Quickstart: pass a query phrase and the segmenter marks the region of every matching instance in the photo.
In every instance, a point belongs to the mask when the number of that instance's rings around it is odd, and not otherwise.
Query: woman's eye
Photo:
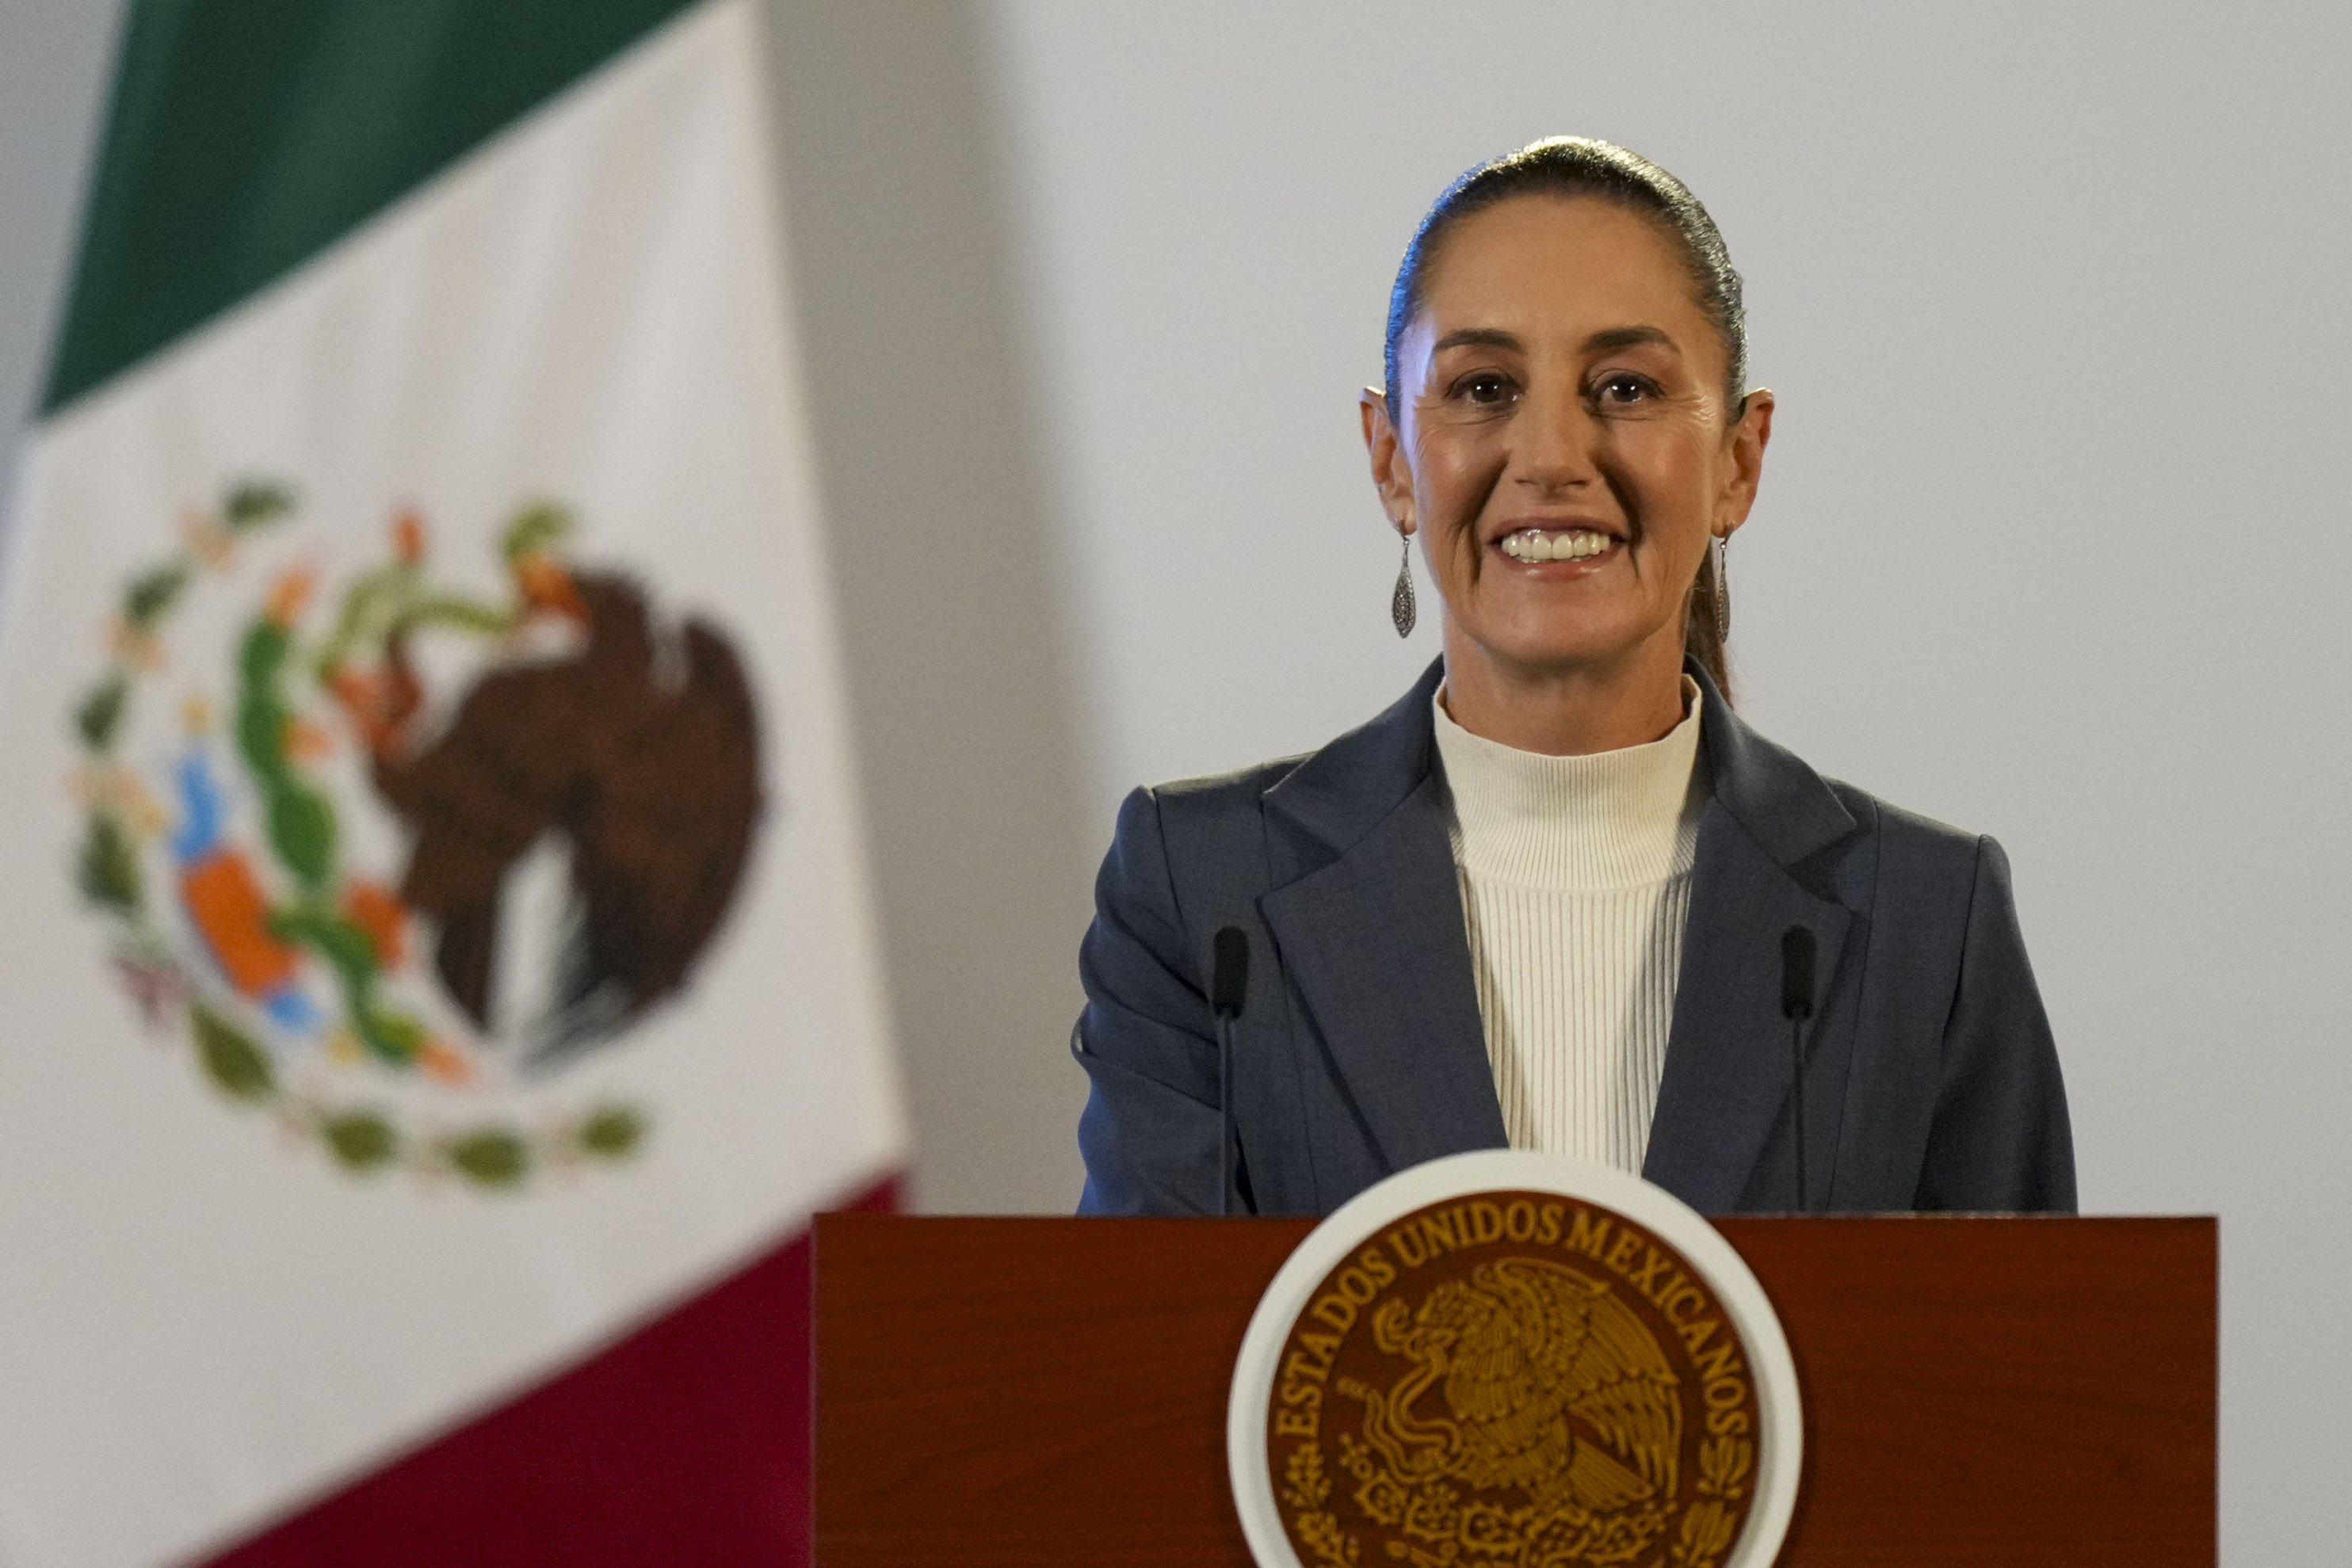
[[[1507,401],[1513,388],[1507,378],[1494,372],[1479,372],[1465,378],[1455,385],[1456,395],[1472,404],[1493,405]]]
[[[1621,407],[1637,404],[1654,395],[1656,388],[1645,378],[1629,373],[1617,373],[1603,378],[1595,388],[1596,400],[1603,404]]]

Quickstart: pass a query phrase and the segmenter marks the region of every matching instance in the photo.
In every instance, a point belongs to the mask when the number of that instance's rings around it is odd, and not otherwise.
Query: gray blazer
[[[1206,995],[1213,933],[1230,924],[1248,934],[1252,953],[1244,1010],[1234,1030],[1234,1098],[1242,1199],[1259,1213],[1324,1215],[1383,1176],[1434,1156],[1507,1144],[1484,1042],[1429,707],[1442,672],[1435,664],[1395,706],[1316,752],[1229,776],[1136,790],[1123,804],[1080,959],[1087,1001],[1072,1044],[1092,1083],[1078,1135],[1087,1171],[1082,1213],[1214,1214],[1220,1133],[1215,1025]],[[1781,1012],[1781,933],[1801,923],[1816,936],[1816,1010],[1803,1076],[1810,1210],[2071,1210],[2076,1202],[2070,1130],[2058,1061],[2016,921],[2005,858],[1994,841],[1946,828],[1821,775],[1742,723],[1696,666],[1704,708],[1700,765],[1707,782],[1676,1001],[1643,1175],[1705,1213],[1797,1207],[1789,1029]]]

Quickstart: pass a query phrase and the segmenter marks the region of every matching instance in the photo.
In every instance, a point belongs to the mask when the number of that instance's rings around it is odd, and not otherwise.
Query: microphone
[[[1246,935],[1239,926],[1221,927],[1213,936],[1211,1000],[1217,1019],[1219,1053],[1219,1093],[1221,1124],[1219,1216],[1230,1217],[1233,1207],[1236,1144],[1232,1086],[1233,1061],[1232,1028],[1244,1008],[1249,963],[1249,946]]]
[[[1782,969],[1781,1003],[1784,1016],[1790,1022],[1796,1177],[1796,1211],[1802,1212],[1806,1207],[1808,1186],[1805,1113],[1803,1028],[1814,1012],[1815,938],[1809,927],[1795,925],[1783,932],[1781,942]]]
[[[1243,1010],[1249,961],[1249,944],[1244,931],[1230,925],[1217,931],[1213,939],[1212,1003],[1219,1017],[1229,1019],[1237,1019]]]

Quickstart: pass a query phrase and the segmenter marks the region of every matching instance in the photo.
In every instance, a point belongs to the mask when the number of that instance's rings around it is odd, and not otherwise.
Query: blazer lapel
[[[1702,820],[1675,1012],[1643,1176],[1704,1212],[1721,1213],[1735,1207],[1790,1096],[1792,1067],[1781,1008],[1781,934],[1793,925],[1811,927],[1816,942],[1816,996],[1825,997],[1853,918],[1847,910],[1808,893],[1756,844],[1719,802],[1709,802]],[[1808,1132],[1816,1135],[1821,1157],[1809,1159],[1809,1185],[1819,1190],[1826,1182],[1839,1108],[1808,1089]],[[1808,1068],[1818,1066],[1825,1053],[1818,1025],[1809,1028]]]
[[[1816,938],[1815,1019],[1807,1029],[1805,1110],[1810,1136],[1808,1186],[1813,1196],[1828,1192],[1853,1016],[1835,988],[1853,968],[1843,954],[1856,920],[1849,910],[1806,889],[1789,868],[1857,829],[1853,818],[1811,768],[1738,720],[1703,672],[1694,668],[1702,687],[1704,764],[1710,768],[1711,797],[1703,813],[1675,1012],[1643,1176],[1704,1212],[1723,1213],[1738,1206],[1769,1138],[1790,1108],[1792,1066],[1781,1003],[1781,936],[1790,925],[1809,925]]]
[[[1311,849],[1288,868],[1298,874],[1260,898],[1260,908],[1338,1080],[1391,1173],[1442,1155],[1507,1145],[1486,1051],[1447,827],[1445,796],[1436,769],[1429,706],[1441,673],[1434,665],[1406,697],[1380,718],[1324,749],[1267,794],[1266,802],[1308,833]]]

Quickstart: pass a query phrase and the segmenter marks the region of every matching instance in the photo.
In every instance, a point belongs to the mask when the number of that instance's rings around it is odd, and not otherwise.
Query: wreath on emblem
[[[569,561],[570,512],[550,502],[521,507],[499,537],[497,593],[468,592],[434,576],[425,520],[412,509],[394,515],[388,555],[322,593],[316,561],[278,559],[257,587],[240,563],[298,509],[287,486],[248,481],[184,519],[181,549],[129,579],[110,627],[108,665],[70,715],[83,756],[73,784],[85,818],[75,873],[80,896],[110,926],[112,968],[154,1029],[184,1038],[210,1083],[353,1174],[398,1168],[492,1190],[633,1155],[648,1137],[647,1112],[622,1098],[567,1105],[541,1095],[533,1116],[517,1117],[515,1103],[682,990],[734,897],[761,815],[756,714],[740,661],[727,637],[701,620],[665,632],[634,580]],[[212,636],[174,640],[200,588],[210,591]],[[180,687],[176,726],[154,690]]]
[[[1264,1427],[1263,1465],[1236,1443],[1234,1483],[1245,1531],[1264,1555],[1279,1531],[1300,1563],[1357,1568],[1380,1559],[1418,1568],[1721,1568],[1759,1506],[1759,1440],[1766,1417],[1750,1343],[1713,1278],[1625,1214],[1559,1201],[1531,1190],[1482,1189],[1369,1224],[1360,1208],[1341,1230],[1309,1239],[1320,1283],[1300,1274],[1297,1255],[1259,1307],[1236,1374],[1231,1419]],[[1575,1162],[1498,1152],[1447,1161],[1555,1167],[1561,1186],[1601,1173]],[[1778,1547],[1759,1538],[1747,1558],[1760,1561]]]

